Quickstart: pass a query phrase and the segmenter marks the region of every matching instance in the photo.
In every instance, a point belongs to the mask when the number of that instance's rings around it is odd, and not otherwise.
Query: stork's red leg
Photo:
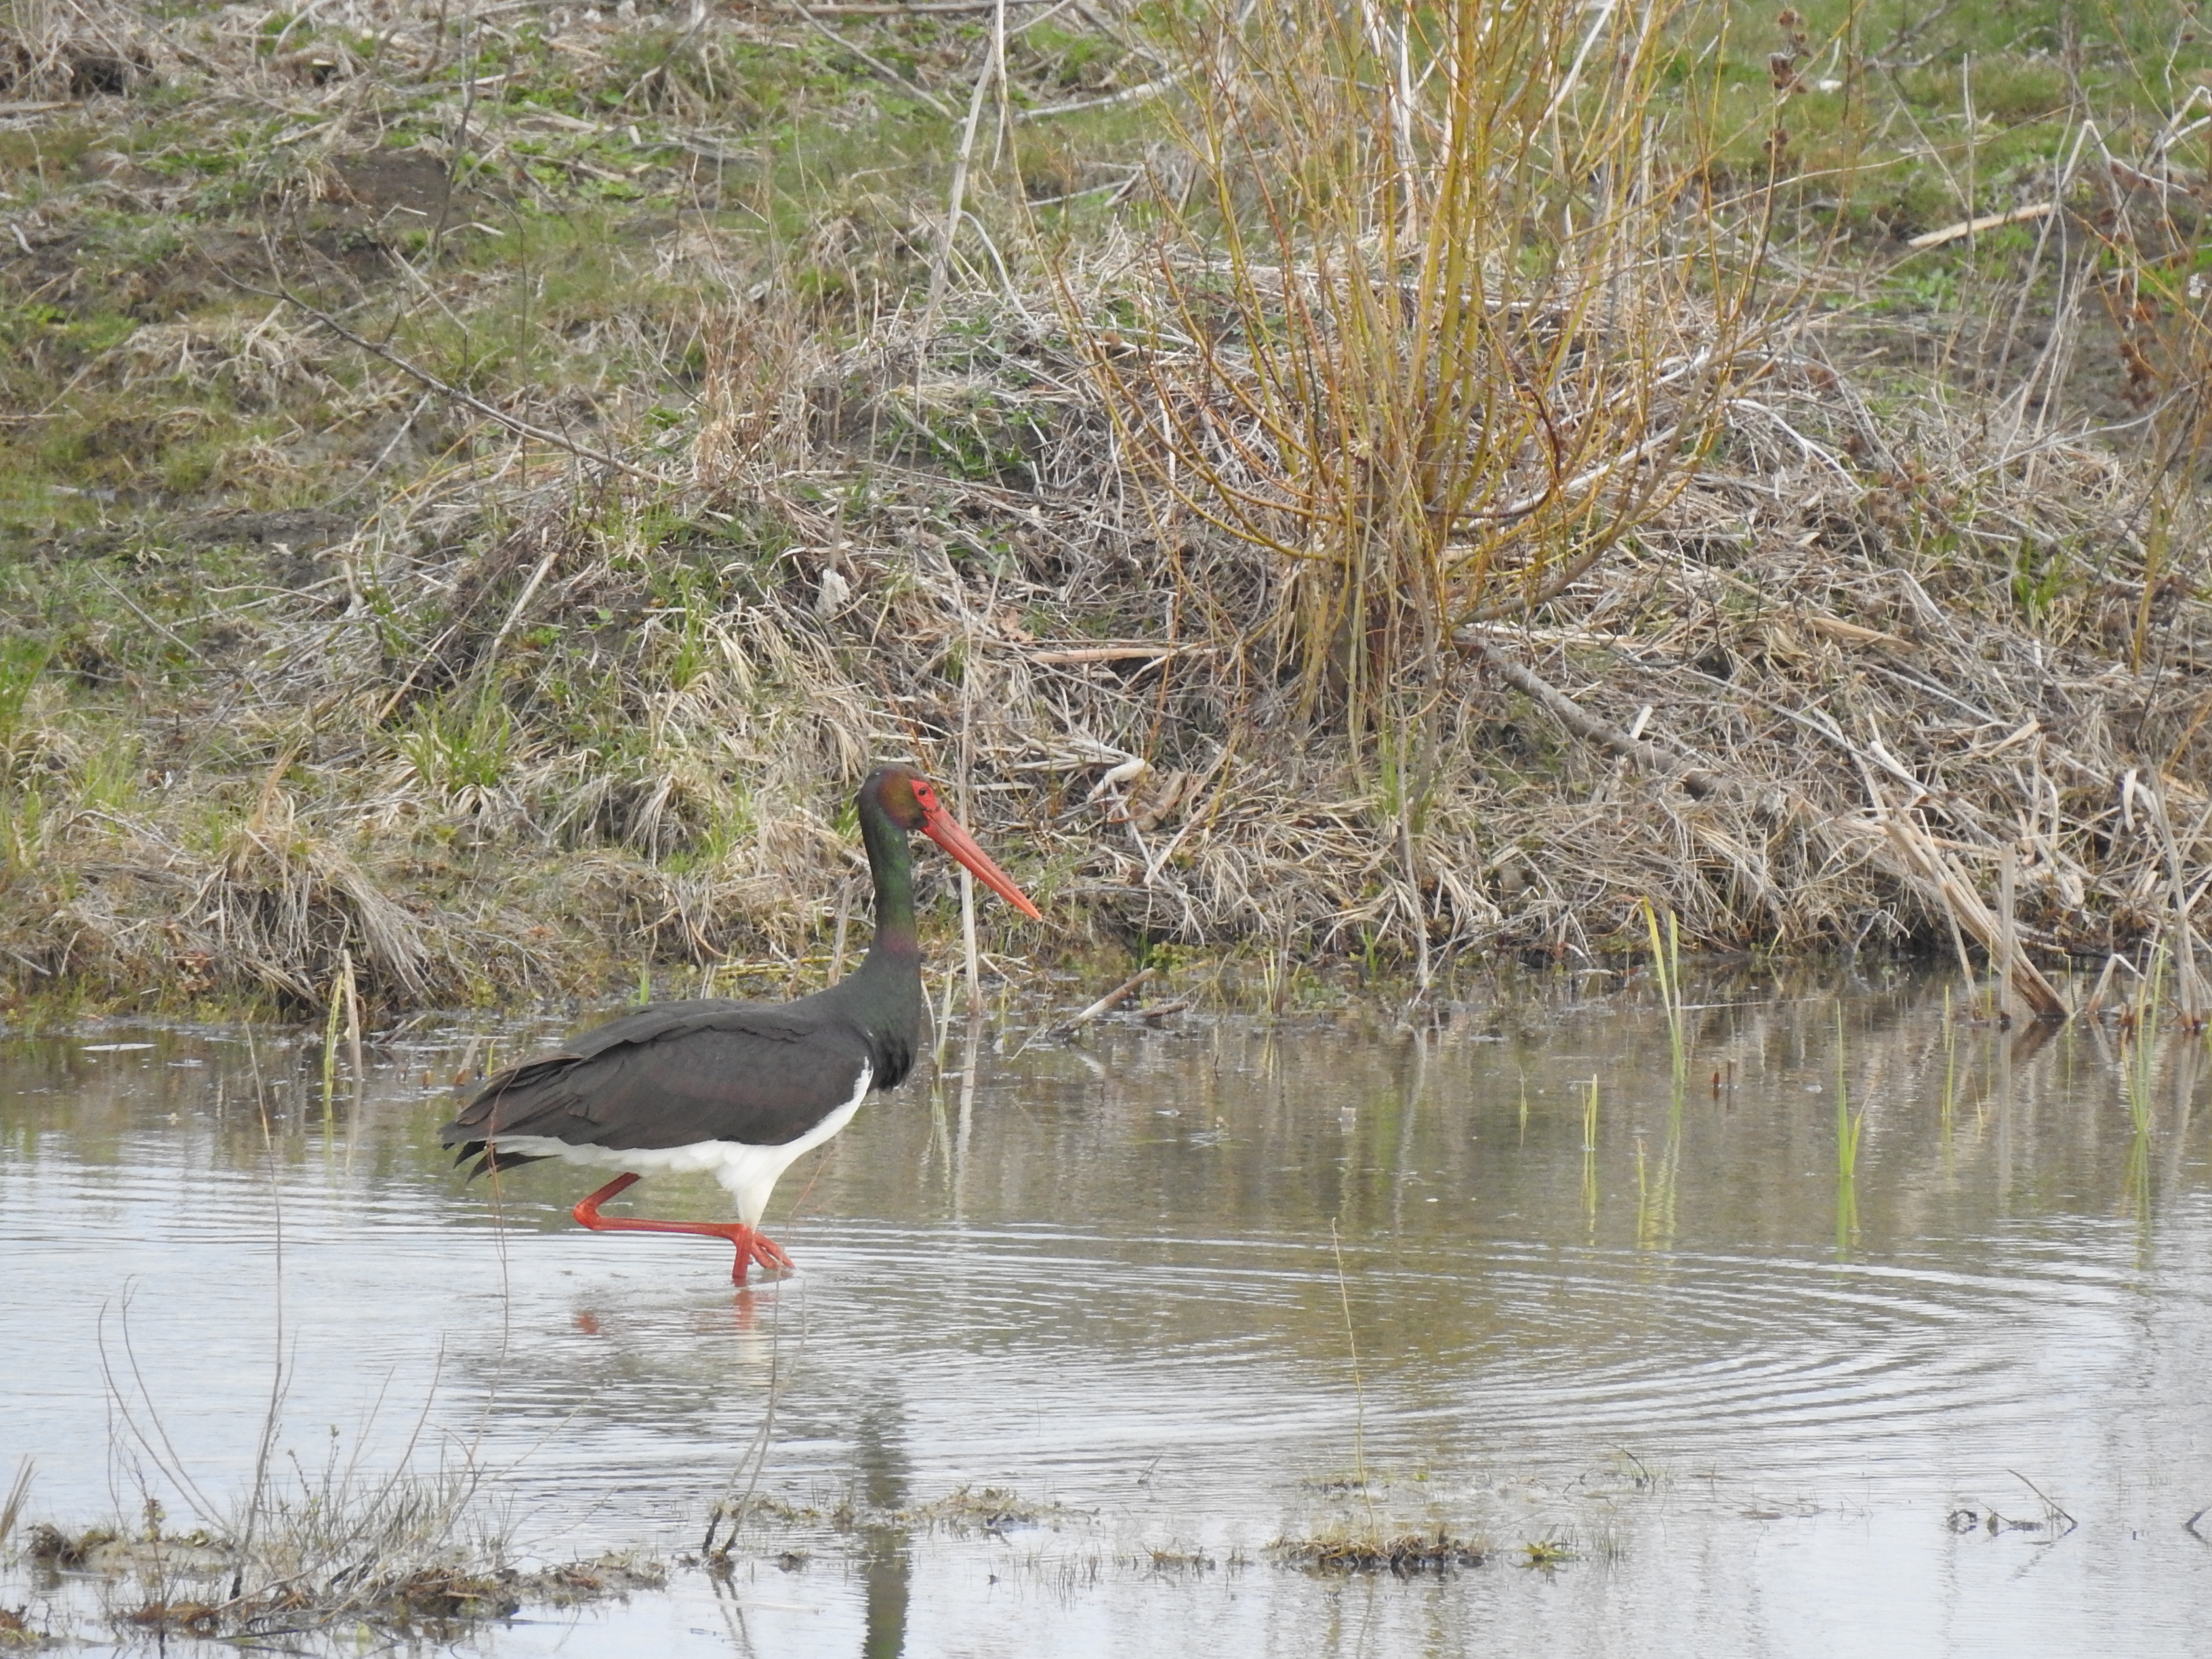
[[[635,1174],[623,1173],[575,1204],[572,1212],[574,1220],[586,1227],[596,1230],[619,1227],[622,1223],[605,1221],[599,1214],[599,1206],[617,1196],[642,1178]]]
[[[599,1206],[641,1179],[636,1174],[624,1173],[578,1202],[572,1212],[579,1224],[597,1231],[627,1231],[694,1235],[720,1238],[734,1246],[737,1254],[732,1273],[733,1284],[744,1285],[750,1265],[757,1264],[771,1272],[792,1269],[794,1265],[781,1247],[750,1225],[741,1223],[695,1223],[637,1218],[605,1218]]]

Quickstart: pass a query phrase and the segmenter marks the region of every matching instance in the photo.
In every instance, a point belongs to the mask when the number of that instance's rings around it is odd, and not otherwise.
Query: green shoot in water
[[[1354,1480],[1368,1509],[1370,1528],[1374,1526],[1373,1500],[1364,1461],[1364,1387],[1346,1280],[1343,1267],[1340,1232],[1335,1218],[1330,1223],[1332,1249],[1355,1397],[1354,1437]]]
[[[1648,897],[1641,902],[1651,954],[1653,973],[1668,1021],[1673,1085],[1668,1109],[1667,1135],[1658,1162],[1657,1176],[1647,1192],[1639,1143],[1638,1246],[1644,1248],[1672,1246],[1674,1223],[1676,1179],[1680,1161],[1682,1112],[1689,1070],[1687,1012],[1680,967],[1679,921],[1671,910],[1665,912],[1662,931],[1660,909]]]
[[[2151,1147],[2156,1115],[2153,1093],[2156,1072],[2155,1040],[2167,961],[2166,948],[2162,940],[2154,947],[2148,968],[2139,982],[2133,1013],[2132,1030],[2123,1065],[2123,1081],[2132,1130],[2127,1166],[2124,1195],[2142,1234],[2148,1238],[2151,1211]]]
[[[1948,1158],[1953,1144],[1953,1133],[1957,1089],[1956,1033],[1950,988],[1947,985],[1944,991],[1942,1024],[1945,1064],[1944,1079],[1941,1103],[1941,1125],[1942,1142]]]
[[[1837,1155],[1836,1217],[1838,1249],[1845,1250],[1857,1237],[1859,1227],[1856,1198],[1856,1166],[1865,1121],[1865,1109],[1851,1111],[1845,1073],[1845,1048],[1843,1015],[1840,1007],[1837,1012],[1835,1103]]]
[[[1663,935],[1658,909],[1647,897],[1640,902],[1647,928],[1654,974],[1668,1021],[1674,1075],[1678,1096],[1687,1076],[1686,1013],[1680,977],[1679,924],[1672,910],[1666,912]]]
[[[2124,1079],[2131,1121],[2137,1137],[2148,1137],[2152,1125],[2154,1109],[2152,1094],[2155,1067],[2154,1038],[2163,992],[2166,960],[2166,947],[2162,940],[2154,948],[2148,970],[2140,981],[2133,1013],[2133,1032],[2124,1068]]]
[[[333,1121],[338,1036],[344,996],[343,970],[333,969],[325,1025],[322,1061],[322,1110],[326,1135]]]
[[[1652,1222],[1651,1195],[1645,1144],[1640,1133],[1635,1139],[1638,1199],[1636,1228],[1638,1249],[1650,1248],[1652,1237]]]
[[[1589,1082],[1583,1110],[1583,1178],[1584,1205],[1590,1234],[1594,1240],[1598,1202],[1596,1163],[1599,1085],[1598,1079],[1594,1076]]]

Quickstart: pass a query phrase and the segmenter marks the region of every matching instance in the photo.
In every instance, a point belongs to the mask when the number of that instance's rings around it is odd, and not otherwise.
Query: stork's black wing
[[[478,1170],[528,1161],[486,1150],[501,1135],[531,1135],[617,1150],[669,1148],[714,1139],[774,1146],[796,1139],[852,1097],[872,1054],[863,1033],[828,1008],[807,1006],[811,999],[777,1006],[714,1000],[653,1005],[589,1031],[559,1052],[531,1060],[489,1077],[441,1137],[442,1144],[460,1148],[460,1162],[482,1155]]]

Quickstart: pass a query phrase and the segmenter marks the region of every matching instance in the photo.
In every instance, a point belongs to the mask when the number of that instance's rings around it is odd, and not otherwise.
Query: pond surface
[[[252,1480],[279,1357],[286,1362],[273,1480],[471,1468],[487,1514],[533,1559],[641,1549],[672,1563],[667,1590],[488,1627],[457,1650],[489,1655],[1169,1655],[2212,1653],[2212,1164],[2202,1044],[2169,1036],[2141,1051],[2082,1024],[2040,1041],[1956,1018],[1964,992],[1924,978],[1796,984],[1748,976],[1693,988],[1680,1068],[1660,1006],[1637,993],[1473,997],[1409,1030],[1382,1013],[1097,1024],[1070,1040],[1019,1012],[996,1021],[785,1176],[768,1221],[801,1273],[736,1294],[719,1243],[578,1231],[565,1211],[598,1177],[546,1164],[465,1187],[435,1145],[455,1074],[483,1033],[422,1028],[370,1045],[367,1086],[324,1110],[319,1033],[124,1029],[0,1046],[0,1482],[34,1459],[25,1518],[84,1525],[161,1500],[173,1528],[228,1517]],[[1441,1574],[1324,1576],[1285,1564],[1272,1544],[1437,1529],[1492,1547],[1486,1564]],[[18,1565],[0,1571],[0,1603],[107,1642],[76,1590]],[[716,1504],[752,1498],[730,1572],[687,1567]],[[718,1188],[674,1177],[638,1188],[641,1213],[725,1218]],[[565,1029],[544,1020],[494,1034],[508,1057]]]

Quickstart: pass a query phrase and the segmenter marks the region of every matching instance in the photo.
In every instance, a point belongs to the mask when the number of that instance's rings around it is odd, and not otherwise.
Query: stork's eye
[[[933,787],[926,781],[916,780],[912,786],[913,793],[917,802],[925,811],[935,811],[939,810],[934,793]]]

